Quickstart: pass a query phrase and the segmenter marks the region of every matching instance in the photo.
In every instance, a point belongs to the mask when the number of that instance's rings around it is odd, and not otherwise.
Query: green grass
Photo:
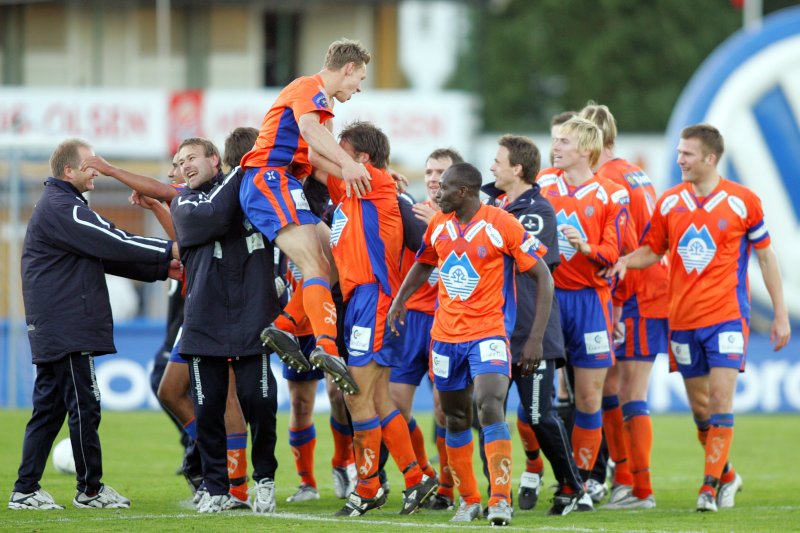
[[[77,510],[70,505],[76,481],[70,476],[59,474],[49,464],[41,485],[68,508],[64,511],[37,512],[0,510],[0,531],[181,531],[328,531],[337,528],[350,532],[400,531],[433,529],[454,530],[458,528],[448,522],[451,514],[425,511],[409,517],[399,517],[401,477],[392,464],[387,469],[393,489],[386,507],[357,519],[334,519],[332,515],[343,503],[332,494],[329,464],[332,446],[326,415],[316,417],[318,439],[316,465],[321,501],[292,504],[284,502],[298,484],[287,436],[288,414],[279,415],[278,515],[268,517],[236,512],[212,516],[196,514],[189,503],[189,493],[183,478],[173,474],[181,459],[176,431],[160,412],[105,413],[100,428],[104,455],[104,480],[134,502],[130,510]],[[690,415],[654,417],[653,481],[658,504],[655,510],[622,512],[601,511],[557,517],[544,516],[551,497],[545,488],[535,511],[517,512],[510,530],[647,532],[652,531],[800,531],[800,474],[794,461],[800,440],[800,416],[737,416],[732,460],[744,478],[744,489],[737,499],[737,507],[714,514],[694,513],[695,495],[702,478],[703,456],[696,439]],[[0,411],[0,484],[10,495],[18,465],[28,411]],[[515,466],[522,464],[522,452],[516,435],[514,439]],[[432,424],[429,414],[417,417],[421,427],[428,431]],[[486,527],[486,521],[479,521],[461,528]],[[545,485],[553,483],[547,467]],[[58,439],[67,436],[66,425]]]

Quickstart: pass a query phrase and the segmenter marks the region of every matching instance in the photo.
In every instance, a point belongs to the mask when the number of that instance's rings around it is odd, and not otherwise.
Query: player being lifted
[[[310,173],[308,158],[309,147],[341,168],[340,174],[345,183],[346,195],[354,194],[359,198],[371,190],[369,174],[363,164],[357,162],[342,149],[324,123],[333,117],[331,98],[344,103],[355,93],[360,92],[371,55],[359,42],[343,39],[330,44],[322,71],[315,75],[298,78],[283,89],[265,117],[255,147],[241,159],[241,167],[246,170],[240,193],[241,204],[247,218],[288,256],[301,272],[304,280],[301,289],[293,293],[293,300],[299,298],[302,305],[288,305],[284,310],[303,308],[311,323],[318,344],[309,357],[312,364],[329,373],[344,392],[357,393],[358,389],[336,349],[336,312],[329,286],[330,266],[322,251],[315,226],[321,222],[311,211],[298,177],[290,172],[299,170],[306,175]],[[308,370],[309,366],[294,337],[281,330],[292,329],[300,317],[290,315],[264,331],[262,338],[287,364],[301,370]]]

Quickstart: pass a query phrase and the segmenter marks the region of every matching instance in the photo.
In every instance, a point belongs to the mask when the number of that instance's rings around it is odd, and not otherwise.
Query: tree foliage
[[[590,99],[609,106],[624,131],[663,131],[680,92],[703,60],[742,24],[742,13],[725,0],[511,0],[473,8],[472,34],[450,86],[475,90],[482,97],[484,126],[486,130],[525,131],[549,129],[550,116],[561,111],[580,108]]]

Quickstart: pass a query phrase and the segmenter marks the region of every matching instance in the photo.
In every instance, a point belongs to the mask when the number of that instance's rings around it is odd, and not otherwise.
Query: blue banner
[[[158,409],[158,404],[150,389],[149,375],[156,352],[164,340],[164,323],[159,321],[137,320],[116,325],[115,330],[115,341],[119,354],[96,358],[96,371],[104,410]],[[800,406],[800,340],[794,340],[780,352],[773,352],[767,337],[759,334],[752,334],[748,348],[746,372],[739,376],[734,405],[737,413],[754,412],[799,412]],[[30,361],[30,349],[24,329],[17,337],[16,365],[11,365],[8,355],[9,326],[7,322],[0,322],[0,329],[3,339],[0,355],[0,369],[4,378],[0,383],[0,407],[30,407],[34,368]],[[651,412],[665,412],[688,411],[688,404],[680,375],[668,373],[667,356],[659,356],[653,369],[649,397]],[[278,382],[279,410],[289,410],[288,386],[281,376],[281,363],[273,355],[272,366]],[[426,378],[418,390],[415,401],[415,410],[432,411],[432,395],[430,385]],[[330,410],[323,383],[319,384],[315,408],[318,413]],[[509,412],[515,412],[518,402],[517,391],[512,387],[508,402]],[[9,397],[9,391],[16,387],[14,402]],[[10,368],[16,366],[15,375],[10,375]]]

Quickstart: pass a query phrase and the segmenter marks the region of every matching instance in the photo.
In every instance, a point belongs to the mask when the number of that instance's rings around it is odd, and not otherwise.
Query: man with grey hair
[[[98,431],[101,416],[100,393],[95,376],[94,357],[116,352],[113,337],[113,321],[105,273],[144,281],[165,280],[168,275],[177,279],[181,266],[172,258],[177,256],[177,248],[172,241],[133,235],[115,227],[114,223],[93,212],[83,194],[94,189],[94,179],[98,174],[94,168],[81,169],[82,161],[94,155],[90,144],[78,139],[68,139],[56,148],[50,160],[53,177],[48,178],[28,224],[22,256],[22,284],[27,326],[33,361],[37,368],[33,392],[33,413],[27,425],[18,477],[8,504],[9,509],[63,510],[39,484],[52,446],[67,414],[77,479],[77,493],[72,504],[79,508],[129,508],[130,501],[102,482],[101,448]]]

